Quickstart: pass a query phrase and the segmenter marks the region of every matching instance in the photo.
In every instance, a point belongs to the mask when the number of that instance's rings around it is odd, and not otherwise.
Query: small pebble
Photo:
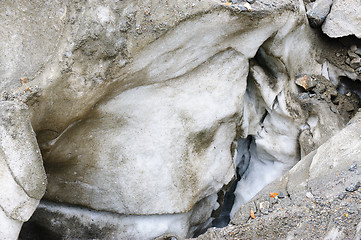
[[[361,63],[361,59],[359,56],[358,58],[354,58],[351,60],[349,65],[353,68],[356,69],[359,67],[360,67]]]
[[[242,11],[246,11],[248,9],[246,8],[242,5],[238,5],[238,8]]]
[[[355,183],[357,184],[351,184],[348,188],[347,186],[345,190],[348,192],[352,192],[356,191],[360,188],[361,184],[360,182]]]
[[[354,52],[357,54],[361,56],[361,48],[356,48],[358,49]]]
[[[355,70],[356,74],[361,74],[361,67],[360,67],[356,69]]]
[[[310,200],[314,200],[314,197],[312,193],[311,192],[307,192],[306,195],[306,197],[310,199]]]
[[[278,203],[278,198],[273,198],[271,197],[270,199],[270,203],[273,205],[277,203]]]
[[[351,165],[349,169],[349,171],[355,171],[357,168],[357,164],[355,163]],[[361,137],[361,136],[360,135],[360,137]]]
[[[334,54],[337,56],[335,57],[340,57],[342,55],[339,53]]]
[[[301,93],[299,96],[300,99],[307,99],[308,98],[308,94],[306,93]]]
[[[350,56],[350,58],[358,58],[359,56],[355,53],[349,50],[347,52],[348,56]]]
[[[347,194],[345,193],[341,193],[343,194],[338,195],[338,199],[343,200],[345,198]]]
[[[281,190],[278,196],[278,198],[283,199],[285,197],[282,191]]]
[[[357,212],[354,208],[348,208],[347,211],[348,213],[353,214]]]
[[[337,111],[332,107],[330,107],[330,109],[333,113],[337,113]]]

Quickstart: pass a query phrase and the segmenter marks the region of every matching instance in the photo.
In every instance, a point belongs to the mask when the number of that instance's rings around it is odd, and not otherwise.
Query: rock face
[[[359,75],[322,57],[323,43],[308,26],[303,2],[284,0],[233,1],[229,2],[210,0],[193,2],[189,1],[106,1],[64,1],[48,4],[41,1],[16,6],[10,1],[4,1],[0,19],[12,26],[2,29],[7,40],[0,48],[0,53],[18,56],[7,62],[5,57],[0,59],[1,87],[3,104],[26,103],[31,120],[21,111],[16,111],[15,118],[27,124],[26,143],[15,160],[4,163],[1,169],[14,169],[15,174],[6,175],[7,181],[19,184],[27,194],[15,197],[10,189],[5,192],[4,199],[25,199],[22,211],[12,213],[17,206],[14,201],[3,207],[4,219],[12,238],[17,235],[22,222],[28,220],[45,191],[44,172],[33,133],[34,129],[41,152],[48,182],[44,198],[29,223],[24,226],[20,239],[52,238],[75,239],[148,239],[173,236],[184,238],[199,234],[209,226],[221,209],[224,194],[237,177],[234,205],[228,217],[239,218],[238,209],[252,198],[269,183],[286,173],[303,157],[309,156],[331,136],[342,129],[359,105],[357,92],[348,91],[346,96],[337,92],[340,76],[358,79]],[[23,139],[3,141],[4,156]],[[20,158],[35,164],[24,171],[25,165],[14,165]],[[4,121],[4,138],[17,132],[19,128],[7,129]],[[257,204],[265,215],[272,202]],[[32,22],[29,28],[23,27],[22,22]],[[311,80],[305,86],[302,79]]]

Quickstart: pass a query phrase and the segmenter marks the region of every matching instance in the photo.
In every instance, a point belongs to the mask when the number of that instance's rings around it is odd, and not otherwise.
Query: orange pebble
[[[255,215],[253,210],[251,210],[250,213],[251,218],[254,219],[255,219]]]
[[[278,196],[280,194],[272,192],[271,191],[270,195],[273,199],[274,198]]]

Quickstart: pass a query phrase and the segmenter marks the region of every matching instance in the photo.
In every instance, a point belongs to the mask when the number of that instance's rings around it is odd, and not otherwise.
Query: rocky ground
[[[267,194],[263,197],[268,198],[268,201],[261,202],[251,210],[249,211],[248,218],[245,222],[237,224],[231,224],[222,229],[210,228],[207,233],[197,238],[199,239],[323,239],[359,239],[361,236],[361,226],[360,222],[361,218],[361,204],[360,177],[360,170],[357,169],[357,164],[352,164],[349,168],[339,172],[334,177],[335,181],[324,187],[331,188],[338,184],[344,187],[343,191],[334,192],[332,196],[327,198],[321,195],[314,195],[310,192],[307,192],[302,196],[301,203],[296,204],[287,193],[279,192]],[[252,211],[255,212],[253,216]]]

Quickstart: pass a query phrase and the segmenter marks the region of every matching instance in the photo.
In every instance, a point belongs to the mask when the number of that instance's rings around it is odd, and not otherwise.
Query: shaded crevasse
[[[259,191],[265,186],[288,171],[300,158],[298,139],[302,119],[301,115],[297,118],[297,111],[301,109],[292,98],[291,87],[293,83],[281,68],[285,68],[283,64],[280,60],[266,54],[263,48],[260,48],[254,60],[251,64],[248,80],[247,89],[244,102],[244,111],[242,123],[243,136],[238,140],[237,149],[235,156],[235,165],[238,166],[238,172],[241,177],[237,184],[235,203],[232,209],[231,218],[241,205],[249,201]],[[290,110],[293,104],[296,111]]]

